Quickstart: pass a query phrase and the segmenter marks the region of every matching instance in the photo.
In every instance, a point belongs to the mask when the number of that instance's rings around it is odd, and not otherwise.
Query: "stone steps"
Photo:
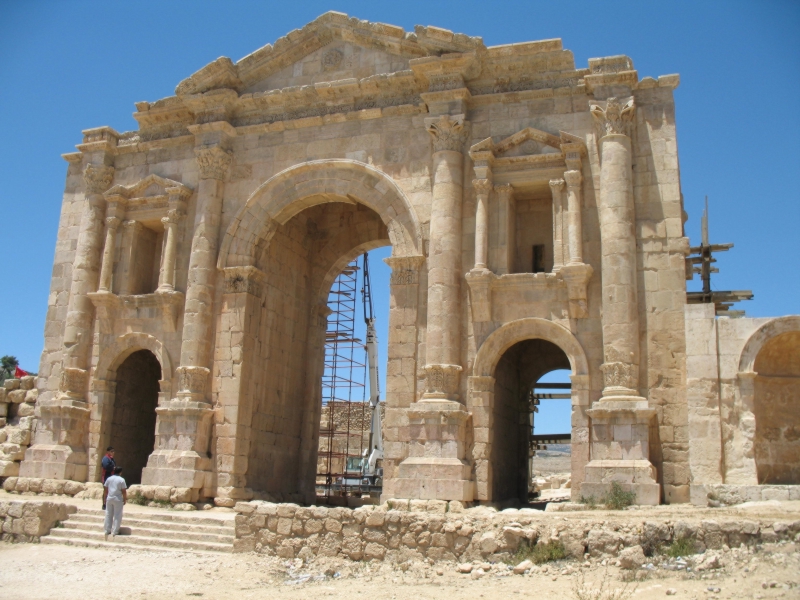
[[[235,534],[234,520],[159,513],[135,513],[123,517],[123,530],[131,534],[117,535],[113,541],[105,542],[103,529],[104,515],[103,510],[83,508],[63,522],[62,527],[52,529],[50,534],[41,538],[41,543],[98,547],[140,548],[154,550],[232,552]]]

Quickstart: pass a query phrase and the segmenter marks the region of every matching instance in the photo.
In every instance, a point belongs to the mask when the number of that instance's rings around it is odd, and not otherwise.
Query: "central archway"
[[[377,247],[391,245],[393,257],[417,257],[420,237],[418,223],[412,207],[398,186],[385,174],[369,166],[349,160],[314,161],[286,169],[258,188],[229,226],[221,248],[219,265],[225,276],[221,313],[218,327],[214,377],[219,414],[224,415],[215,425],[218,504],[230,505],[236,498],[251,497],[313,503],[321,405],[321,387],[328,293],[336,276],[354,257]]]

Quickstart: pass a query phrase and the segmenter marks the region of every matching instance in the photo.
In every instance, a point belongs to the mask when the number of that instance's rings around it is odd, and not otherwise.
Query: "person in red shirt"
[[[102,478],[101,482],[105,485],[107,478],[113,475],[116,464],[114,457],[114,447],[108,446],[106,454],[101,461],[102,473]],[[103,503],[103,510],[107,509],[105,501]]]

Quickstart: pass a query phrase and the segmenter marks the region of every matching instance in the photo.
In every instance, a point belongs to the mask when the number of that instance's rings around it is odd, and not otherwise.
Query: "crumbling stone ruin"
[[[207,498],[224,507],[266,495],[313,505],[321,406],[320,388],[328,290],[341,269],[365,250],[392,245],[384,462],[383,499],[498,504],[526,501],[529,439],[527,393],[543,374],[558,368],[571,370],[571,495],[601,497],[615,480],[644,504],[797,498],[800,446],[800,316],[773,319],[717,318],[712,305],[687,305],[685,284],[689,249],[679,174],[674,98],[679,76],[640,77],[628,56],[594,58],[582,67],[558,39],[488,47],[479,39],[435,27],[416,27],[413,32],[332,12],[239,60],[217,59],[178,84],[174,97],[136,104],[137,131],[119,133],[106,126],[86,130],[76,152],[63,155],[68,165],[36,398],[31,397],[33,440],[28,449],[4,448],[0,474],[27,489],[81,489],[99,480],[102,451],[111,443],[130,474],[156,497],[184,503]],[[274,532],[265,513],[247,526]],[[9,388],[1,400],[20,406],[17,392]]]

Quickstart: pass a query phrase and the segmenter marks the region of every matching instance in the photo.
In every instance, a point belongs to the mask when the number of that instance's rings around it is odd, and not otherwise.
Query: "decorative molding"
[[[266,275],[254,266],[243,266],[241,267],[228,267],[223,270],[224,276],[223,293],[230,294],[246,293],[259,298],[264,294],[263,282],[266,280]]]
[[[624,104],[615,97],[611,97],[607,99],[605,107],[598,104],[594,104],[590,105],[590,110],[595,120],[596,125],[598,129],[598,137],[601,138],[606,135],[619,134],[631,136],[632,125],[635,112],[634,98],[631,97],[625,100]]]
[[[195,149],[195,153],[199,169],[199,175],[200,179],[214,179],[222,181],[226,178],[230,166],[232,162],[232,153],[217,146],[208,146]]]
[[[338,70],[344,59],[344,55],[342,51],[337,49],[330,49],[323,54],[321,59],[322,69],[325,72],[334,71]]]
[[[119,217],[108,217],[105,219],[105,223],[108,229],[114,230],[118,229],[118,228],[122,221]]]
[[[110,188],[113,181],[115,171],[114,167],[109,166],[88,164],[84,170],[83,177],[88,194],[102,194]]]
[[[607,362],[599,366],[604,376],[605,389],[614,388],[626,391],[636,390],[638,382],[638,366],[631,363],[623,362]],[[609,396],[604,390],[604,396]]]
[[[59,391],[71,399],[85,402],[85,396],[87,388],[88,376],[88,372],[82,369],[65,367],[62,371],[60,382]]]
[[[564,183],[565,181],[567,188],[573,190],[580,190],[583,178],[580,172],[575,170],[569,170],[564,173],[564,180],[558,180]]]
[[[383,260],[392,270],[390,281],[390,285],[419,285],[419,278],[420,268],[425,261],[425,256],[402,256],[398,257],[390,257]]]
[[[482,195],[488,195],[493,189],[492,179],[482,178],[480,179],[473,179],[472,182],[474,188],[477,194]]]
[[[183,400],[190,400],[198,402],[204,402],[205,395],[209,378],[210,372],[209,368],[194,366],[181,366],[176,369],[176,375],[178,379],[178,389],[177,398]]]
[[[447,151],[453,151],[462,152],[464,146],[468,137],[469,127],[464,115],[461,114],[452,116],[448,115],[442,115],[438,117],[425,119],[425,126],[433,141],[434,152]]]
[[[429,364],[423,368],[426,384],[425,398],[443,398],[454,400],[458,398],[459,380],[462,369],[461,365],[439,364]]]

